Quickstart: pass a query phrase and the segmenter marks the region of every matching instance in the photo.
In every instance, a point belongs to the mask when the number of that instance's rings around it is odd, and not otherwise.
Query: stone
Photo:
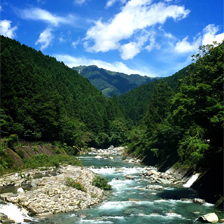
[[[44,217],[54,212],[58,213],[67,212],[73,212],[90,206],[100,202],[102,200],[104,191],[92,185],[92,181],[95,177],[97,175],[87,168],[83,167],[78,167],[67,165],[69,166],[60,167],[56,175],[57,176],[42,176],[43,172],[39,170],[40,177],[32,180],[32,182],[26,182],[25,186],[31,185],[31,183],[35,184],[37,186],[24,194],[19,194],[5,193],[0,195],[0,198],[8,202],[18,204],[22,207],[26,207],[29,213],[30,214]],[[80,183],[86,190],[86,192],[65,185],[67,177],[71,178],[76,181]],[[4,182],[10,184],[11,176],[3,177],[7,180]],[[24,174],[30,173],[30,170]],[[38,172],[33,171],[32,170],[33,174]],[[1,178],[0,179],[0,183],[2,183]]]
[[[32,220],[28,219],[24,219],[23,222],[32,222]]]
[[[125,176],[126,180],[127,179],[133,180],[135,178],[131,176]]]
[[[23,189],[24,188],[18,188],[17,192],[18,194],[25,193]]]
[[[129,201],[141,201],[143,200],[137,199],[131,199],[133,198],[129,199]]]
[[[198,198],[194,198],[193,201],[195,203],[200,204],[204,204],[205,202],[205,200],[203,199]]]
[[[219,221],[218,216],[214,213],[208,213],[208,214],[201,216],[199,219],[205,222],[212,223],[217,223]]]
[[[147,188],[145,189],[154,190],[163,190],[164,188],[162,186],[158,185],[149,185],[145,187]]]

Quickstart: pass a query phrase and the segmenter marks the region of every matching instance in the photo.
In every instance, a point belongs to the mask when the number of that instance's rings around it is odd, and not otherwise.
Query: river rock
[[[17,192],[18,194],[22,194],[25,193],[23,189],[24,188],[18,188]]]
[[[205,222],[210,223],[217,223],[219,221],[218,216],[214,213],[208,213],[208,214],[201,216],[199,219]]]
[[[114,148],[114,146],[112,145],[107,149],[109,150],[113,150]]]
[[[91,171],[87,168],[83,167],[77,167],[68,165],[60,168],[57,176],[43,177],[37,179],[33,179],[32,182],[36,184],[36,187],[30,191],[25,192],[22,194],[13,195],[12,193],[5,193],[0,195],[0,198],[5,201],[14,203],[27,209],[29,213],[34,214],[38,216],[44,217],[49,214],[53,214],[63,212],[73,212],[78,210],[83,209],[100,202],[103,196],[104,191],[92,185],[92,181],[96,175],[96,174]],[[66,178],[71,178],[75,181],[79,183],[83,186],[85,190],[83,191],[77,189],[66,185]],[[7,178],[11,179],[11,176],[5,177],[6,182],[8,182]],[[1,177],[0,180],[1,183]]]
[[[163,190],[164,188],[162,186],[158,185],[149,185],[145,187],[147,188],[145,189],[154,190]]]
[[[131,176],[125,176],[126,180],[127,179],[133,180],[135,178]]]
[[[172,183],[170,180],[162,179],[163,178],[158,178],[157,177],[156,182],[161,184],[168,185]]]
[[[194,198],[193,201],[195,203],[200,204],[204,204],[205,202],[205,200],[203,199],[198,198]]]

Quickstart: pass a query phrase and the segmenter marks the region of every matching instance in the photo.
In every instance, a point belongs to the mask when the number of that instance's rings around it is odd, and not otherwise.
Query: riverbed
[[[134,165],[121,160],[119,156],[113,159],[105,158],[95,158],[96,154],[92,154],[79,157],[83,164],[94,172],[108,179],[110,184],[112,185],[112,191],[108,194],[107,199],[95,206],[76,212],[52,215],[44,219],[37,219],[32,221],[31,223],[61,224],[84,223],[97,223],[131,224],[157,223],[166,224],[184,224],[201,223],[197,219],[203,215],[214,212],[218,215],[219,219],[223,219],[223,213],[212,204],[207,203],[203,204],[197,204],[192,201],[195,198],[200,198],[200,194],[191,188],[186,188],[182,186],[171,186],[161,185],[164,190],[154,190],[146,189],[147,185],[151,184],[149,179],[143,177],[141,174],[146,172],[146,167],[142,165]],[[127,175],[130,179],[126,179]]]
[[[163,186],[165,190],[155,191],[144,188],[151,183],[149,180],[139,175],[145,172],[146,167],[142,165],[135,165],[122,161],[121,158],[109,159],[102,158],[96,159],[94,154],[91,155],[79,157],[84,165],[88,167],[94,172],[108,179],[112,187],[111,195],[108,196],[107,200],[96,206],[71,214],[66,214],[49,217],[49,221],[56,224],[57,223],[108,223],[121,224],[126,223],[141,224],[148,223],[185,224],[200,223],[197,218],[208,213],[215,212],[218,216],[222,216],[221,211],[217,210],[212,204],[206,203],[202,205],[193,203],[191,200],[185,200],[188,199],[200,198],[200,194],[192,189],[191,188]],[[126,179],[125,176],[134,177],[134,179]]]

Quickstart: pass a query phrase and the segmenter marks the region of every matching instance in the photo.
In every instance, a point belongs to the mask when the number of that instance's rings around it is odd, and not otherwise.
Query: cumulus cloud
[[[91,65],[95,65],[99,67],[99,68],[103,68],[112,71],[122,72],[126,74],[139,74],[141,75],[154,77],[157,76],[149,71],[146,72],[146,71],[136,69],[132,69],[128,67],[122,62],[117,61],[113,63],[109,63],[101,60],[90,59],[83,57],[75,57],[68,55],[61,55],[57,54],[53,56],[57,58],[57,60],[62,61],[68,66],[72,68],[73,67],[81,65],[87,65],[85,66]]]
[[[176,43],[175,50],[178,53],[188,53],[197,51],[198,48],[201,42],[201,37],[200,37],[197,39],[192,43],[188,42],[188,36],[186,37],[181,41],[179,41]]]
[[[57,26],[60,24],[72,24],[74,21],[75,17],[71,15],[65,16],[67,17],[62,17],[55,15],[54,15],[46,10],[45,10],[38,8],[31,8],[29,9],[25,9],[20,11],[20,16],[24,19],[37,20],[41,20],[53,26]]]
[[[106,8],[108,8],[115,4],[117,1],[119,1],[123,4],[126,3],[126,0],[112,0],[108,0],[106,4]]]
[[[11,27],[11,21],[7,20],[3,20],[1,21],[0,22],[0,34],[7,37],[12,38],[16,37],[15,36],[15,31],[17,30],[17,26]]]
[[[218,34],[217,33],[219,30],[218,25],[217,27],[213,24],[208,24],[203,30],[202,34],[198,34],[196,39],[195,37],[193,41],[191,44],[188,40],[188,36],[183,39],[182,41],[178,41],[175,46],[175,51],[178,53],[192,53],[197,51],[199,46],[202,45],[213,44],[214,41],[221,43],[224,39],[224,33]]]
[[[121,58],[124,60],[131,59],[141,51],[143,46],[148,39],[148,38],[150,34],[149,32],[145,31],[143,35],[142,33],[137,39],[136,42],[130,42],[121,46],[119,50],[120,50],[121,54]]]
[[[167,5],[166,3],[162,2],[151,4],[152,0],[130,0],[115,17],[106,22],[102,22],[102,20],[98,20],[87,32],[84,45],[87,51],[92,52],[105,52],[116,49],[120,48],[120,41],[132,37],[132,35],[156,24],[164,24],[168,18],[172,18],[175,20],[179,20],[184,18],[188,15],[190,11],[185,9],[183,6],[171,5]],[[139,48],[133,42],[128,44],[121,47],[121,52],[125,49],[129,49],[133,54],[138,51]]]
[[[222,43],[220,42],[224,41],[224,33],[223,33],[216,35],[216,34],[219,30],[218,25],[217,28],[214,24],[210,24],[206,26],[203,30],[204,36],[203,34],[202,44],[205,45],[209,44],[213,44],[213,41],[215,41],[219,43]]]
[[[41,44],[41,48],[39,49],[43,50],[49,46],[52,41],[54,37],[52,33],[52,29],[51,28],[47,28],[47,29],[43,31],[40,35],[38,40],[36,41],[35,45],[40,44]]]

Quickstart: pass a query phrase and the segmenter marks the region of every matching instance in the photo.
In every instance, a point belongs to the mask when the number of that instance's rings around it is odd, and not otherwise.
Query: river
[[[166,224],[185,224],[200,223],[197,218],[208,213],[215,212],[220,218],[224,218],[222,212],[214,207],[212,204],[206,203],[202,205],[193,203],[192,201],[183,201],[182,198],[194,199],[200,196],[197,192],[190,188],[181,187],[177,188],[163,185],[164,189],[165,190],[155,191],[144,188],[150,184],[149,180],[138,175],[145,171],[145,166],[139,165],[137,166],[123,161],[119,158],[113,159],[96,159],[95,155],[79,156],[84,166],[88,166],[94,172],[108,179],[110,184],[112,185],[112,190],[103,202],[90,208],[73,213],[60,214],[56,214],[41,220],[37,220],[31,223],[62,224],[78,224],[85,223],[89,224],[93,223],[100,224],[108,223],[115,224],[153,224],[157,223]],[[135,178],[133,179],[125,179],[124,174]]]

